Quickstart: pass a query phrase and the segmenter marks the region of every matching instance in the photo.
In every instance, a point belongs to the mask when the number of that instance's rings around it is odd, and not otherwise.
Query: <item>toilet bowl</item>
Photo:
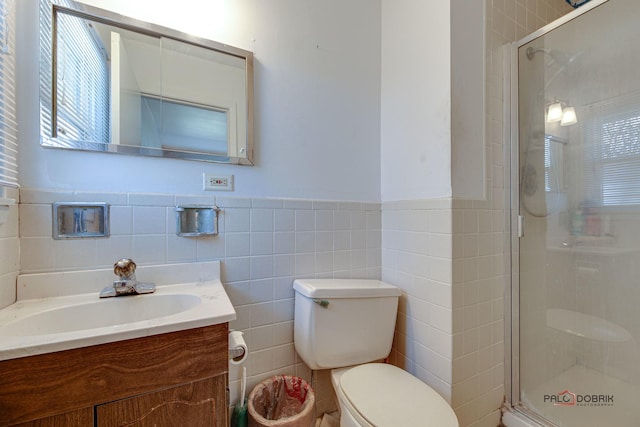
[[[354,367],[333,369],[331,373],[331,380],[339,402],[341,415],[340,427],[367,427],[371,426],[382,427],[414,426],[457,427],[458,423],[455,413],[445,400],[434,390],[407,372],[393,365],[378,363],[370,363]]]
[[[332,369],[331,374],[332,383],[339,401],[341,416],[341,427],[398,427],[411,426],[458,427],[458,421],[451,407],[436,391],[404,370],[389,364],[371,362],[386,358],[390,352],[394,333],[398,302],[401,291],[396,287],[377,280],[337,279],[299,279],[294,281],[295,301],[294,328],[294,342],[296,350],[304,362],[312,369]]]

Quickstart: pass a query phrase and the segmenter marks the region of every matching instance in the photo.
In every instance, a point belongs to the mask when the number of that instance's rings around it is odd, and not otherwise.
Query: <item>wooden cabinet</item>
[[[94,426],[94,412],[92,407],[51,416],[28,422],[15,425],[12,427],[48,427],[77,426]]]
[[[97,427],[138,426],[178,426],[203,427],[226,427],[226,418],[220,416],[226,407],[225,397],[226,391],[226,376],[219,376],[162,391],[129,398],[98,406],[96,410]]]
[[[228,426],[226,393],[228,353],[228,324],[217,325],[70,350],[9,360],[0,362],[0,426],[106,426],[125,425],[140,426],[165,425]],[[173,416],[180,422],[170,422]]]

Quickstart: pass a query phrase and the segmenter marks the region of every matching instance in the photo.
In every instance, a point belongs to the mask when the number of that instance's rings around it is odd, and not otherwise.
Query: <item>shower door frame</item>
[[[608,2],[610,0],[592,0],[587,3],[518,41],[503,46],[503,121],[504,125],[503,134],[505,157],[505,182],[509,182],[509,191],[505,193],[507,198],[506,205],[511,208],[508,217],[509,245],[506,258],[507,269],[510,273],[505,292],[505,402],[506,410],[512,411],[516,416],[520,416],[541,426],[554,427],[549,421],[522,405],[520,398],[520,373],[519,369],[520,353],[520,285],[519,240],[523,235],[524,224],[520,223],[520,191],[519,141],[518,52],[519,48],[544,35],[568,23],[574,19]]]

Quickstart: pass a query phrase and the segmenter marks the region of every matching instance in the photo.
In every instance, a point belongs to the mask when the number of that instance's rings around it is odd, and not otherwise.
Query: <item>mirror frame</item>
[[[63,2],[59,0],[39,0],[47,6],[40,5],[39,35],[40,39],[40,144],[44,147],[51,148],[113,153],[192,160],[253,166],[254,162],[253,99],[253,56],[252,52],[155,24],[139,20],[71,0]],[[72,140],[57,136],[52,124],[56,121],[52,118],[56,113],[55,86],[56,73],[55,52],[55,19],[58,12],[63,13],[155,37],[162,37],[208,49],[236,57],[245,61],[247,115],[246,120],[246,141],[244,147],[240,146],[240,151],[244,148],[247,157],[238,157],[191,151],[184,151],[138,146]],[[43,13],[49,13],[51,24],[50,32],[47,36],[50,46],[45,45],[42,25]],[[42,72],[43,64],[51,64],[50,73]]]

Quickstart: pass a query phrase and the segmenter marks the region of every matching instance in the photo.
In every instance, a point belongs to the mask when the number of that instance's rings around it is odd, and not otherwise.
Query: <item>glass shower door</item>
[[[560,426],[580,427],[597,426],[640,426],[640,190],[640,3],[636,0],[609,0],[523,43],[518,46],[518,171],[519,199],[517,208],[525,230],[519,241],[517,294],[519,298],[514,312],[519,321],[514,366],[519,407],[527,413]]]

